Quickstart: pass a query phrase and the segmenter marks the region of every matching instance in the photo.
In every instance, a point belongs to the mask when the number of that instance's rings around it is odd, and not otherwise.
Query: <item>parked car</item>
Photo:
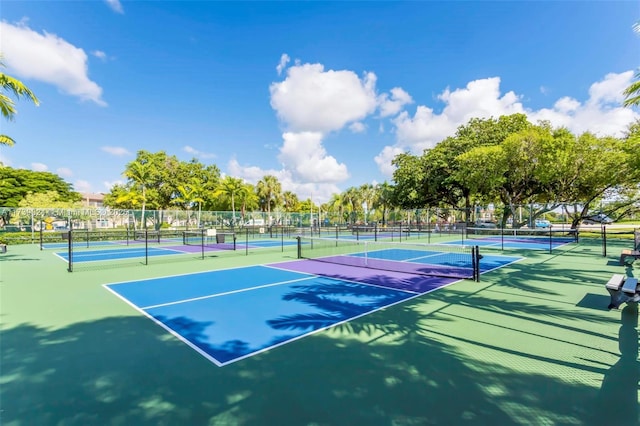
[[[614,220],[610,218],[610,217],[603,213],[599,213],[592,215],[585,218],[582,221],[583,224],[610,224],[614,222]]]
[[[550,228],[551,226],[551,222],[547,220],[543,219],[536,219],[535,222],[535,228]]]
[[[480,220],[476,222],[475,227],[480,228],[497,228],[497,224],[495,222],[491,221],[484,220]]]

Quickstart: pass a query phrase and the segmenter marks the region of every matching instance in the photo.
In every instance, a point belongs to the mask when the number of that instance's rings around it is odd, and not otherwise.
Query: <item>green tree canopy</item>
[[[34,194],[45,193],[49,191],[53,191],[58,194],[58,200],[62,200],[72,202],[81,200],[81,195],[73,190],[72,185],[66,182],[59,176],[53,173],[47,172],[41,172],[23,169],[16,169],[9,167],[2,167],[0,170],[0,206],[7,207],[18,207],[20,202],[29,194]]]

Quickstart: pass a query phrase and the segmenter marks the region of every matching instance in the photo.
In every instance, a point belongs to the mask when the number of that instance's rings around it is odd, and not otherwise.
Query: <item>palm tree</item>
[[[221,195],[230,197],[233,217],[232,224],[233,227],[235,220],[235,198],[242,195],[246,190],[246,186],[243,180],[239,178],[235,178],[231,176],[226,176],[219,184],[217,188],[214,193],[215,198]]]
[[[381,184],[378,184],[375,188],[377,193],[374,204],[374,208],[382,208],[382,224],[386,226],[386,218],[387,212],[392,204],[393,188],[394,187],[385,181]]]
[[[20,81],[10,76],[0,72],[0,110],[2,114],[7,120],[12,121],[17,113],[14,101],[7,95],[7,91],[13,94],[15,98],[19,99],[22,97],[29,99],[37,106],[39,105],[39,101],[33,92],[29,89]],[[6,135],[0,134],[0,145],[14,146],[15,142],[12,138]],[[2,55],[0,55],[0,68],[5,68],[4,64],[2,61]]]
[[[271,220],[271,207],[272,203],[276,205],[277,201],[281,194],[281,185],[275,176],[271,175],[266,175],[257,184],[257,192],[259,196],[263,201],[263,212],[265,203],[266,204],[269,220]]]
[[[255,210],[259,204],[259,200],[255,190],[254,186],[248,183],[245,183],[241,191],[239,192],[237,197],[239,202],[241,203],[241,215],[244,220],[247,209]]]
[[[294,212],[298,210],[299,200],[297,195],[291,191],[285,191],[282,195],[282,199],[284,204],[284,208],[286,212]]]
[[[336,210],[338,213],[338,220],[337,224],[340,224],[344,219],[343,212],[344,204],[343,199],[341,194],[334,193],[329,201],[323,205],[324,211],[331,212],[335,215]]]
[[[636,106],[640,106],[640,70],[635,75],[635,81],[631,83],[631,85],[624,90],[625,99],[623,102],[623,106],[627,107]],[[640,34],[640,21],[638,21],[631,27],[636,33]]]
[[[358,189],[359,193],[363,203],[363,207],[366,209],[364,218],[365,222],[368,222],[368,214],[374,207],[376,196],[377,194],[373,185],[368,183],[361,185]]]
[[[135,187],[139,187],[141,191],[142,197],[141,196],[142,206],[141,227],[146,229],[145,211],[146,203],[146,191],[151,175],[151,170],[150,163],[137,161],[133,161],[128,164],[124,173],[124,175],[132,181]]]
[[[349,212],[350,220],[351,224],[354,224],[357,218],[357,214],[358,208],[362,203],[362,202],[358,188],[354,187],[350,187],[345,191],[343,192],[342,197],[343,204],[347,209],[348,214]]]
[[[180,195],[173,200],[174,203],[184,205],[187,209],[188,213],[195,202],[198,203],[198,207],[197,228],[200,228],[201,206],[204,201],[203,196],[204,190],[204,186],[199,178],[193,177],[188,185],[179,185],[177,189]],[[188,228],[189,217],[186,224]],[[190,213],[187,214],[190,216]]]
[[[627,107],[636,106],[640,106],[640,71],[635,74],[635,81],[631,83],[631,85],[624,90],[623,94],[625,95],[625,99],[623,102],[623,106]]]

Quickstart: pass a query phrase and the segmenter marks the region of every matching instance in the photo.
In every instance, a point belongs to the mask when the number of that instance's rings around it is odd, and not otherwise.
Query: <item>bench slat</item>
[[[638,282],[637,278],[628,277],[625,281],[622,289],[624,293],[629,294],[635,294]]]
[[[618,290],[622,285],[625,280],[625,275],[619,274],[614,274],[607,283],[606,286],[607,289]]]

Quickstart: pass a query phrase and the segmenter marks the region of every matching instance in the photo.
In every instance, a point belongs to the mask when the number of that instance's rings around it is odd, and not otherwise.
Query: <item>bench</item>
[[[627,277],[621,274],[613,274],[605,286],[611,297],[611,300],[608,309],[618,308],[623,303],[636,303],[640,301],[640,294],[637,293],[638,279],[634,277]]]
[[[0,244],[0,253],[6,253],[7,251],[7,245],[5,244]]]
[[[625,249],[621,251],[620,260],[620,265],[625,265],[626,258],[629,257],[636,259],[636,258],[640,258],[640,250],[635,250]]]

